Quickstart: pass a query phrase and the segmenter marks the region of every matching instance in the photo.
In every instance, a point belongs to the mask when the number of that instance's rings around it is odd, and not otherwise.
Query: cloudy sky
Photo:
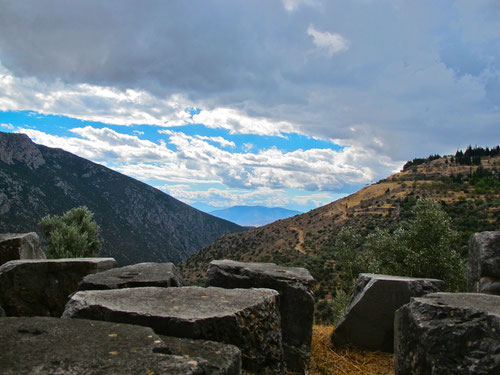
[[[103,0],[18,1],[0,0],[0,131],[24,132],[37,142],[64,149],[140,179],[198,208],[226,207],[238,204],[280,206],[304,211],[329,202],[399,170],[406,159],[453,152],[468,145],[492,146],[500,143],[500,0],[257,0],[141,1]]]

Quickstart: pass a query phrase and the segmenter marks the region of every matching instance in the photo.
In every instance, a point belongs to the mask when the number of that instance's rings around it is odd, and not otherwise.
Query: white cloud
[[[202,136],[198,135],[195,137],[202,140],[206,140],[214,142],[219,144],[223,147],[228,147],[235,148],[236,146],[234,142],[225,139],[225,138],[218,136],[219,137],[214,137]]]
[[[12,124],[8,123],[9,124],[5,123],[0,123],[0,127],[5,128],[11,130],[15,129],[14,128],[14,126]]]
[[[97,162],[105,162],[121,172],[142,180],[152,180],[168,182],[196,183],[218,183],[234,189],[299,189],[311,191],[341,191],[352,190],[353,186],[360,186],[387,175],[399,167],[401,163],[395,163],[382,155],[375,155],[356,147],[348,147],[341,151],[336,151],[329,149],[314,149],[285,152],[274,148],[263,150],[256,154],[230,152],[215,146],[199,137],[169,130],[161,131],[169,135],[168,143],[161,141],[157,143],[141,139],[134,135],[122,134],[107,128],[98,129],[88,126],[70,130],[81,138],[55,136],[31,129],[22,130],[37,142],[52,147],[61,147],[73,153]],[[176,151],[169,150],[168,145],[175,146]]]
[[[311,24],[307,30],[307,34],[313,38],[313,42],[316,47],[326,50],[329,56],[348,50],[350,46],[350,42],[341,35],[336,33],[324,32],[317,31]]]
[[[290,133],[298,131],[298,127],[290,122],[284,121],[275,121],[262,117],[251,117],[237,110],[229,108],[220,107],[212,110],[202,110],[200,113],[193,116],[193,122],[203,124],[208,127],[213,128],[221,128],[229,130],[231,133],[250,134],[267,135],[282,136],[282,133]]]

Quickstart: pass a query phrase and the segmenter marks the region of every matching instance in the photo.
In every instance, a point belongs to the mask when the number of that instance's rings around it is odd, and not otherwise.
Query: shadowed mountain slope
[[[35,144],[24,134],[0,133],[0,232],[23,232],[36,231],[38,222],[47,214],[61,214],[76,206],[85,205],[93,212],[95,219],[100,226],[104,244],[100,255],[114,257],[120,265],[151,261],[158,262],[179,262],[224,234],[244,230],[240,226],[199,211],[148,185],[65,151]]]

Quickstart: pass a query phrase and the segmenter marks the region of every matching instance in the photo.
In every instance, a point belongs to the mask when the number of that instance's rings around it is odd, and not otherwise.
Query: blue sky
[[[399,170],[406,160],[438,153],[451,153],[470,144],[488,146],[500,144],[500,3],[495,0],[421,0],[344,0],[209,0],[186,2],[150,1],[147,7],[136,1],[50,0],[16,2],[0,0],[0,131],[24,132],[39,143],[60,147],[144,181],[192,205],[206,209],[245,204],[285,207],[305,211],[332,201]]]

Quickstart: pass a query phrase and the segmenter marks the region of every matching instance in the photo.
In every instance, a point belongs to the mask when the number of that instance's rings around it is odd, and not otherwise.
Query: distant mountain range
[[[92,211],[97,222],[100,226],[104,243],[101,255],[114,257],[121,265],[150,261],[159,262],[178,262],[186,258],[224,234],[241,231],[246,229],[233,223],[210,215],[193,208],[158,190],[134,179],[65,151],[35,144],[25,134],[0,133],[0,232],[24,232],[37,231],[37,225],[41,218],[48,214],[61,214],[74,207],[85,205]]]
[[[243,226],[254,227],[262,226],[273,222],[277,220],[288,218],[301,213],[302,212],[277,207],[269,208],[271,207],[255,206],[235,206],[225,209],[211,211],[210,214],[215,216],[238,224]]]

